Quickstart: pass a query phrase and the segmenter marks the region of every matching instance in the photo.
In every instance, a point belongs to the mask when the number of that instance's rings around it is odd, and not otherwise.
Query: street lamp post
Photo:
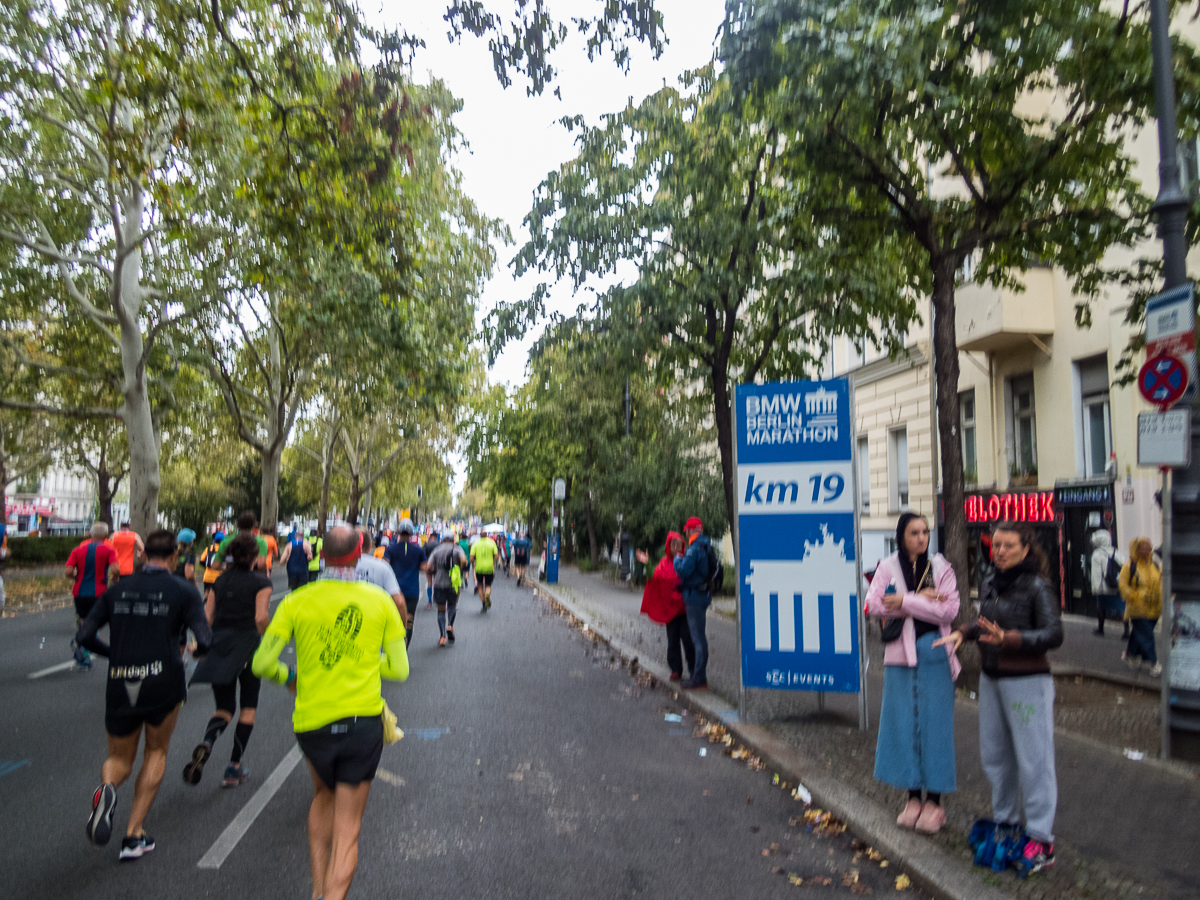
[[[1200,453],[1200,418],[1192,401],[1192,465],[1164,474],[1162,500],[1164,512],[1163,533],[1161,692],[1160,713],[1162,759],[1171,758],[1171,692],[1170,681],[1173,605],[1174,593],[1183,598],[1200,598]],[[1171,289],[1187,282],[1185,226],[1189,205],[1181,180],[1177,144],[1178,139],[1173,65],[1169,31],[1170,19],[1167,0],[1150,0],[1150,22],[1152,42],[1153,71],[1160,154],[1159,168],[1160,184],[1154,207],[1158,234],[1163,243],[1164,289]]]

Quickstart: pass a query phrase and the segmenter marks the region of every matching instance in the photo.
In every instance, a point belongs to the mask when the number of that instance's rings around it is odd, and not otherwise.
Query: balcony
[[[1053,335],[1055,323],[1055,300],[1052,270],[1039,268],[1028,271],[1022,275],[1026,289],[1020,292],[974,283],[963,286],[956,291],[956,327],[957,345],[960,350],[993,352],[1006,350],[1032,343],[1046,350],[1042,339]]]

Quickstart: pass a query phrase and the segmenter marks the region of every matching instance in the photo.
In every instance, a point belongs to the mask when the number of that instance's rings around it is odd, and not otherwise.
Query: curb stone
[[[666,667],[658,662],[641,660],[636,650],[594,626],[588,613],[577,603],[542,582],[532,584],[536,595],[542,595],[570,613],[626,660],[636,662],[639,668],[653,674],[679,701],[721,723],[743,743],[781,774],[804,785],[812,795],[813,804],[828,810],[847,825],[850,830],[904,870],[915,884],[942,900],[1011,900],[1012,895],[984,881],[985,873],[953,857],[931,842],[897,826],[893,815],[853,788],[824,773],[821,766],[778,739],[763,727],[740,721],[736,708],[713,694],[685,692],[673,687]]]

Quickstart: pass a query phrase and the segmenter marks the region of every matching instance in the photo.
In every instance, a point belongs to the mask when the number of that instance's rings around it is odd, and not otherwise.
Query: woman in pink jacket
[[[940,795],[956,790],[956,777],[953,722],[954,684],[962,668],[950,647],[932,647],[935,641],[949,633],[960,602],[954,570],[941,554],[929,554],[929,527],[924,517],[908,512],[899,518],[896,535],[898,552],[879,563],[866,598],[867,613],[883,619],[885,677],[874,778],[908,791],[908,801],[897,820],[898,824],[929,834],[937,833],[946,821]]]

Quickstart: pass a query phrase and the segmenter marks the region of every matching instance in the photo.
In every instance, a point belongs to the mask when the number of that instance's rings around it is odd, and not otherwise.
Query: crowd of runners
[[[405,681],[409,672],[408,650],[424,575],[426,604],[437,607],[440,649],[453,646],[460,594],[472,578],[481,616],[491,610],[493,581],[500,569],[523,585],[531,547],[528,535],[490,529],[418,529],[405,517],[394,529],[372,530],[338,524],[324,535],[294,530],[280,548],[272,528],[260,528],[253,511],[240,514],[234,530],[212,529],[201,543],[193,530],[157,530],[141,538],[125,524],[113,535],[99,522],[67,560],[78,622],[72,649],[77,665],[90,668],[93,654],[108,658],[105,720],[109,748],[86,827],[87,837],[98,848],[111,840],[119,787],[131,776],[140,743],[144,753],[118,858],[134,861],[156,847],[144,824],[166,772],[166,757],[180,709],[192,686],[211,685],[214,711],[181,774],[186,784],[199,785],[220,737],[233,725],[233,742],[220,786],[233,789],[251,778],[243,760],[253,731],[263,678],[284,686],[295,695],[293,727],[313,780],[314,793],[308,821],[314,898],[341,900],[348,891],[356,867],[358,832],[371,784],[394,722],[381,694],[382,679]],[[272,571],[277,563],[287,571],[288,591],[272,613]],[[279,661],[285,646],[295,641],[295,665]]]

